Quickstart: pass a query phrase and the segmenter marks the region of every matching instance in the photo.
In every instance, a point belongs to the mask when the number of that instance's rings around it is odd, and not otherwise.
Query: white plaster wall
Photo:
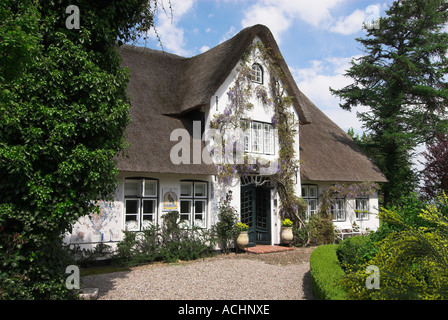
[[[180,196],[180,184],[181,180],[195,180],[208,182],[208,190],[209,200],[207,203],[207,213],[206,220],[207,228],[210,228],[216,212],[213,208],[214,204],[213,186],[214,177],[210,176],[196,175],[162,174],[157,174],[137,173],[120,173],[118,177],[118,187],[112,202],[102,204],[101,216],[92,215],[82,217],[73,227],[71,232],[65,234],[64,241],[66,244],[79,245],[83,248],[87,249],[91,249],[98,243],[103,243],[115,248],[117,242],[123,240],[123,231],[125,228],[124,186],[124,178],[139,177],[158,179],[158,209],[156,217],[156,221],[158,224],[162,223],[162,217],[164,213],[162,203],[162,190],[167,189],[177,189]]]
[[[99,214],[93,213],[80,218],[73,226],[72,230],[64,235],[64,244],[80,245],[84,249],[93,249],[97,243],[103,243],[111,245],[114,249],[116,242],[122,240],[122,231],[121,233],[124,207],[122,199],[123,197],[123,188],[120,181],[117,190],[112,201],[108,202],[101,201]]]
[[[355,210],[355,199],[346,199],[346,221],[341,222],[339,221],[334,221],[334,226],[341,228],[351,227],[354,222],[363,229],[367,229],[375,231],[379,228],[379,220],[378,215],[379,209],[378,194],[376,193],[369,197],[369,216],[367,220],[357,220],[354,210]],[[312,182],[306,181],[302,184],[318,185],[319,201],[320,206],[322,199],[320,198],[323,193],[330,188],[330,186],[338,182]],[[351,184],[350,182],[345,184]]]

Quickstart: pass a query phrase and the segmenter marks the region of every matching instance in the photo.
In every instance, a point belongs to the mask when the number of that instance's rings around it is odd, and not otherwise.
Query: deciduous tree
[[[125,146],[124,132],[129,120],[129,102],[126,92],[128,73],[121,67],[116,48],[117,43],[132,40],[152,26],[156,1],[138,0],[78,1],[80,28],[68,29],[66,8],[73,2],[64,0],[40,1],[35,0],[15,1],[7,0],[0,3],[0,61],[0,265],[0,299],[49,299],[66,297],[67,290],[64,286],[64,273],[66,266],[60,255],[61,237],[79,217],[96,211],[95,200],[109,199],[115,190],[117,170],[114,158]]]
[[[427,147],[427,151],[422,154],[426,162],[420,162],[425,166],[422,172],[423,180],[424,184],[422,190],[427,197],[432,198],[438,195],[442,192],[448,193],[448,135],[439,134],[435,142]]]

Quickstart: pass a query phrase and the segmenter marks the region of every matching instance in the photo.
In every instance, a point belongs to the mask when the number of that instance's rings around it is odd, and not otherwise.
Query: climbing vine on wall
[[[294,221],[297,227],[301,228],[305,227],[305,220],[306,202],[295,194],[295,180],[298,173],[299,163],[295,148],[297,134],[299,125],[292,108],[293,98],[288,94],[288,90],[284,76],[279,64],[280,58],[269,47],[265,47],[262,42],[252,43],[244,55],[233,85],[227,93],[229,102],[222,114],[217,114],[211,123],[211,128],[220,130],[223,137],[227,130],[239,129],[247,130],[250,119],[246,113],[254,108],[252,101],[253,97],[265,107],[272,108],[274,114],[271,120],[272,124],[277,131],[278,143],[278,158],[270,179],[275,183],[280,199],[280,214],[283,219],[288,218]],[[272,167],[272,163],[261,157],[250,158],[246,153],[243,160],[236,164],[232,163],[222,163],[218,165],[218,177],[220,182],[228,184],[235,178],[260,172],[261,168],[268,166]],[[254,84],[251,80],[251,66],[254,61],[262,61],[267,70],[269,76],[268,89],[262,84]],[[244,148],[243,144],[234,143],[235,148]],[[223,146],[228,144],[228,140],[221,139]],[[233,137],[233,139],[244,139],[244,137]],[[243,150],[233,150],[242,154]]]
[[[321,199],[320,212],[325,213],[331,216],[331,209],[334,204],[334,199],[342,199],[368,198],[377,192],[380,188],[378,184],[373,182],[361,182],[363,183],[343,184],[335,184],[333,185],[321,195],[322,201]]]

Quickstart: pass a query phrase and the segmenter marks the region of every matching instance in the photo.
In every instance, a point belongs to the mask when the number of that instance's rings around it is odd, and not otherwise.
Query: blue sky
[[[170,0],[172,8],[172,16],[169,7],[169,0],[157,0],[164,4],[166,11],[159,9],[156,22],[156,29],[165,51],[187,57],[193,56],[211,48],[230,38],[244,28],[257,24],[264,24],[271,30],[290,69],[300,89],[323,111],[345,131],[353,127],[358,134],[362,132],[361,123],[357,120],[356,111],[350,112],[345,111],[338,107],[339,100],[330,94],[328,87],[338,89],[350,84],[350,79],[343,76],[351,59],[362,54],[361,47],[354,39],[363,36],[362,24],[384,14],[384,10],[394,1],[390,0],[373,1],[369,0]],[[145,45],[154,49],[162,49],[153,33]]]

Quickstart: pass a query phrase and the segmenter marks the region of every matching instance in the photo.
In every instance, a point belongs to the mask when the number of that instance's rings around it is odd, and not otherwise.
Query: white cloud
[[[236,34],[236,30],[234,26],[231,26],[229,30],[223,35],[219,42],[220,43],[224,42],[232,37]]]
[[[211,49],[210,48],[209,46],[203,46],[200,48],[200,52],[202,53],[207,51]]]
[[[443,29],[440,31],[447,33],[448,33],[448,22]]]
[[[244,17],[241,22],[242,27],[246,27],[258,24],[264,24],[269,28],[278,42],[280,43],[284,32],[289,29],[295,19],[299,19],[314,27],[345,35],[353,34],[361,30],[364,23],[367,17],[366,11],[360,10],[356,10],[348,16],[334,17],[331,11],[348,0],[263,0],[251,6],[247,10]]]
[[[194,2],[193,0],[170,0],[172,12],[167,8],[158,11],[157,18],[156,30],[162,44],[164,50],[183,56],[188,56],[193,53],[184,48],[187,46],[184,36],[185,32],[184,28],[179,27],[177,24],[181,18],[185,15],[192,9]],[[152,29],[149,34],[152,39],[157,39],[156,33]]]
[[[175,21],[178,17],[182,17],[184,15],[188,12],[189,12],[193,5],[194,0],[170,0],[171,5],[173,14],[173,18]]]
[[[327,27],[331,24],[332,16],[330,10],[340,4],[347,0],[298,0],[294,1],[284,0],[269,0],[270,2],[279,3],[285,11],[296,17],[300,17],[304,21],[315,27]]]
[[[360,10],[356,10],[350,15],[346,17],[340,17],[333,26],[331,26],[329,30],[332,32],[347,35],[353,34],[361,30],[364,22],[366,21],[367,15],[365,11]]]
[[[331,94],[329,88],[340,89],[352,83],[351,79],[344,76],[345,71],[350,67],[349,63],[354,57],[346,57],[340,58],[334,57],[330,57],[324,60],[313,60],[310,67],[302,69],[294,68],[290,68],[293,75],[299,88],[312,102],[345,131],[352,127],[358,133],[362,133],[362,124],[357,118],[356,111],[362,112],[368,109],[360,106],[355,110],[351,112],[345,111],[338,106],[341,102],[339,98]]]
[[[292,20],[289,16],[280,6],[276,5],[264,5],[256,4],[251,7],[245,15],[244,19],[240,22],[243,28],[251,26],[258,24],[263,24],[267,26],[270,30],[274,36],[277,42],[281,43],[281,34],[288,29],[291,25]]]

